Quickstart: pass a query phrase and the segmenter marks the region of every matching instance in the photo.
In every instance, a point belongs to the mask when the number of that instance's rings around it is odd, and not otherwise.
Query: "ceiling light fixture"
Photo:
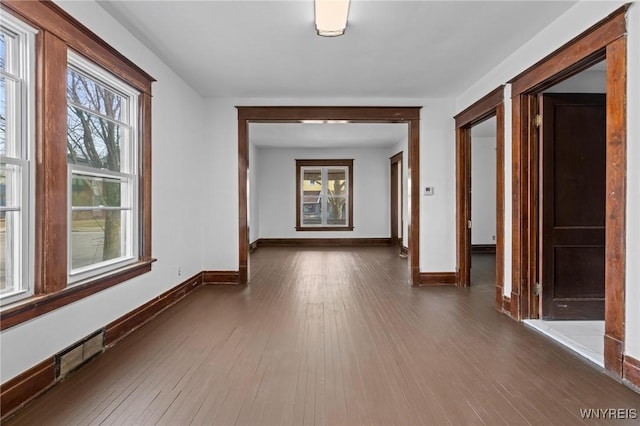
[[[333,37],[343,35],[346,27],[350,0],[315,0],[315,25],[318,36]]]

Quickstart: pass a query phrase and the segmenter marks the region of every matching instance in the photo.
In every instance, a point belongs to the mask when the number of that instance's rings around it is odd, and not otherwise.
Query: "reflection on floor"
[[[537,330],[601,367],[604,367],[604,341],[605,321],[556,321],[534,320],[524,320],[524,323]]]

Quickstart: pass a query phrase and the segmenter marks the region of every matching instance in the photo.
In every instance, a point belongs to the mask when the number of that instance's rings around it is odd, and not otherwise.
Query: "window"
[[[353,204],[352,200],[353,176],[353,160],[296,160],[297,192],[296,198],[297,202],[296,230],[303,231],[307,230],[320,231],[353,231]]]
[[[78,22],[52,1],[28,2],[16,0],[2,0],[0,7],[0,221],[0,331],[8,328],[150,271],[154,260],[151,255],[151,90],[153,78]]]
[[[72,284],[137,260],[137,212],[137,105],[139,93],[132,88],[103,70],[70,52],[67,73],[67,141],[69,224],[68,254],[69,270],[68,282]]]
[[[31,266],[33,242],[31,213],[33,202],[31,157],[33,104],[32,75],[35,46],[34,30],[30,28],[11,16],[3,16],[0,27],[0,300],[6,305],[33,292]]]

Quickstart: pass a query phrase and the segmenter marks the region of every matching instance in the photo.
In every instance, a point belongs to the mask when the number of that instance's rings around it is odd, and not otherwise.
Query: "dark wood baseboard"
[[[4,383],[0,387],[0,419],[4,419],[21,407],[50,388],[58,381],[56,375],[55,354],[53,356]],[[202,273],[198,273],[190,278],[141,306],[110,323],[105,328],[105,349],[110,348],[133,331],[154,318],[157,314],[171,306],[202,284]]]
[[[55,382],[55,361],[53,356],[4,383],[0,387],[0,419],[3,419],[24,405],[50,388]]]
[[[473,244],[471,247],[471,251],[473,254],[484,253],[491,253],[495,254],[496,252],[496,245],[494,244]]]
[[[202,271],[202,281],[204,285],[221,284],[225,284],[227,285],[232,284],[236,285],[240,283],[239,276],[239,271]]]
[[[626,355],[625,354],[623,364],[623,382],[637,392],[640,392],[640,361],[630,356]]]
[[[292,246],[368,246],[382,246],[393,245],[393,240],[390,238],[261,238],[255,242],[257,247]]]
[[[457,274],[454,272],[420,272],[420,285],[428,286],[439,285],[456,285],[458,280],[457,279]]]
[[[198,273],[175,287],[163,293],[150,301],[112,322],[105,327],[106,331],[105,336],[105,347],[107,348],[113,345],[119,340],[150,320],[158,314],[184,297],[198,286],[202,284],[202,274]]]
[[[405,257],[408,256],[409,252],[408,247],[401,245],[400,248],[400,255]]]
[[[623,378],[623,352],[622,350],[623,346],[622,342],[612,337],[605,334],[604,341],[604,350],[605,372],[612,377],[619,381]]]

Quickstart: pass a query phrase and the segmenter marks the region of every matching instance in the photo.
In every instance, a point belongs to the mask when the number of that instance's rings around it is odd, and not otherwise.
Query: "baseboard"
[[[43,393],[55,384],[55,361],[53,356],[4,383],[0,387],[0,419],[4,419],[33,399]]]
[[[239,271],[202,271],[202,281],[204,285],[219,284],[239,284]]]
[[[503,312],[507,313],[509,316],[511,313],[511,301],[509,297],[505,296],[503,296],[502,307]]]
[[[108,347],[113,345],[119,340],[150,320],[158,314],[184,297],[198,286],[202,284],[202,274],[198,273],[185,281],[125,315],[119,318],[106,326],[105,341],[105,346]]]
[[[457,279],[457,274],[454,272],[420,272],[420,285],[428,286],[439,285],[456,285],[458,280]]]
[[[480,253],[496,253],[496,245],[494,244],[473,244],[471,247],[471,252],[475,254]]]
[[[257,247],[261,247],[294,246],[388,246],[393,245],[393,240],[390,238],[261,238],[255,242]]]
[[[619,381],[623,378],[623,346],[622,342],[612,337],[605,334],[604,341],[604,351],[605,373]]]
[[[20,374],[14,378],[0,385],[0,420],[4,419],[33,399],[43,393],[58,382],[62,377],[56,377],[56,357],[61,354],[55,354],[46,360]],[[161,312],[174,304],[202,284],[202,273],[198,273],[157,297],[110,323],[104,328],[105,334],[104,342],[105,350],[113,346],[133,331],[151,320]]]
[[[640,393],[640,361],[630,356],[626,355],[625,354],[623,364],[623,382],[635,391]]]

